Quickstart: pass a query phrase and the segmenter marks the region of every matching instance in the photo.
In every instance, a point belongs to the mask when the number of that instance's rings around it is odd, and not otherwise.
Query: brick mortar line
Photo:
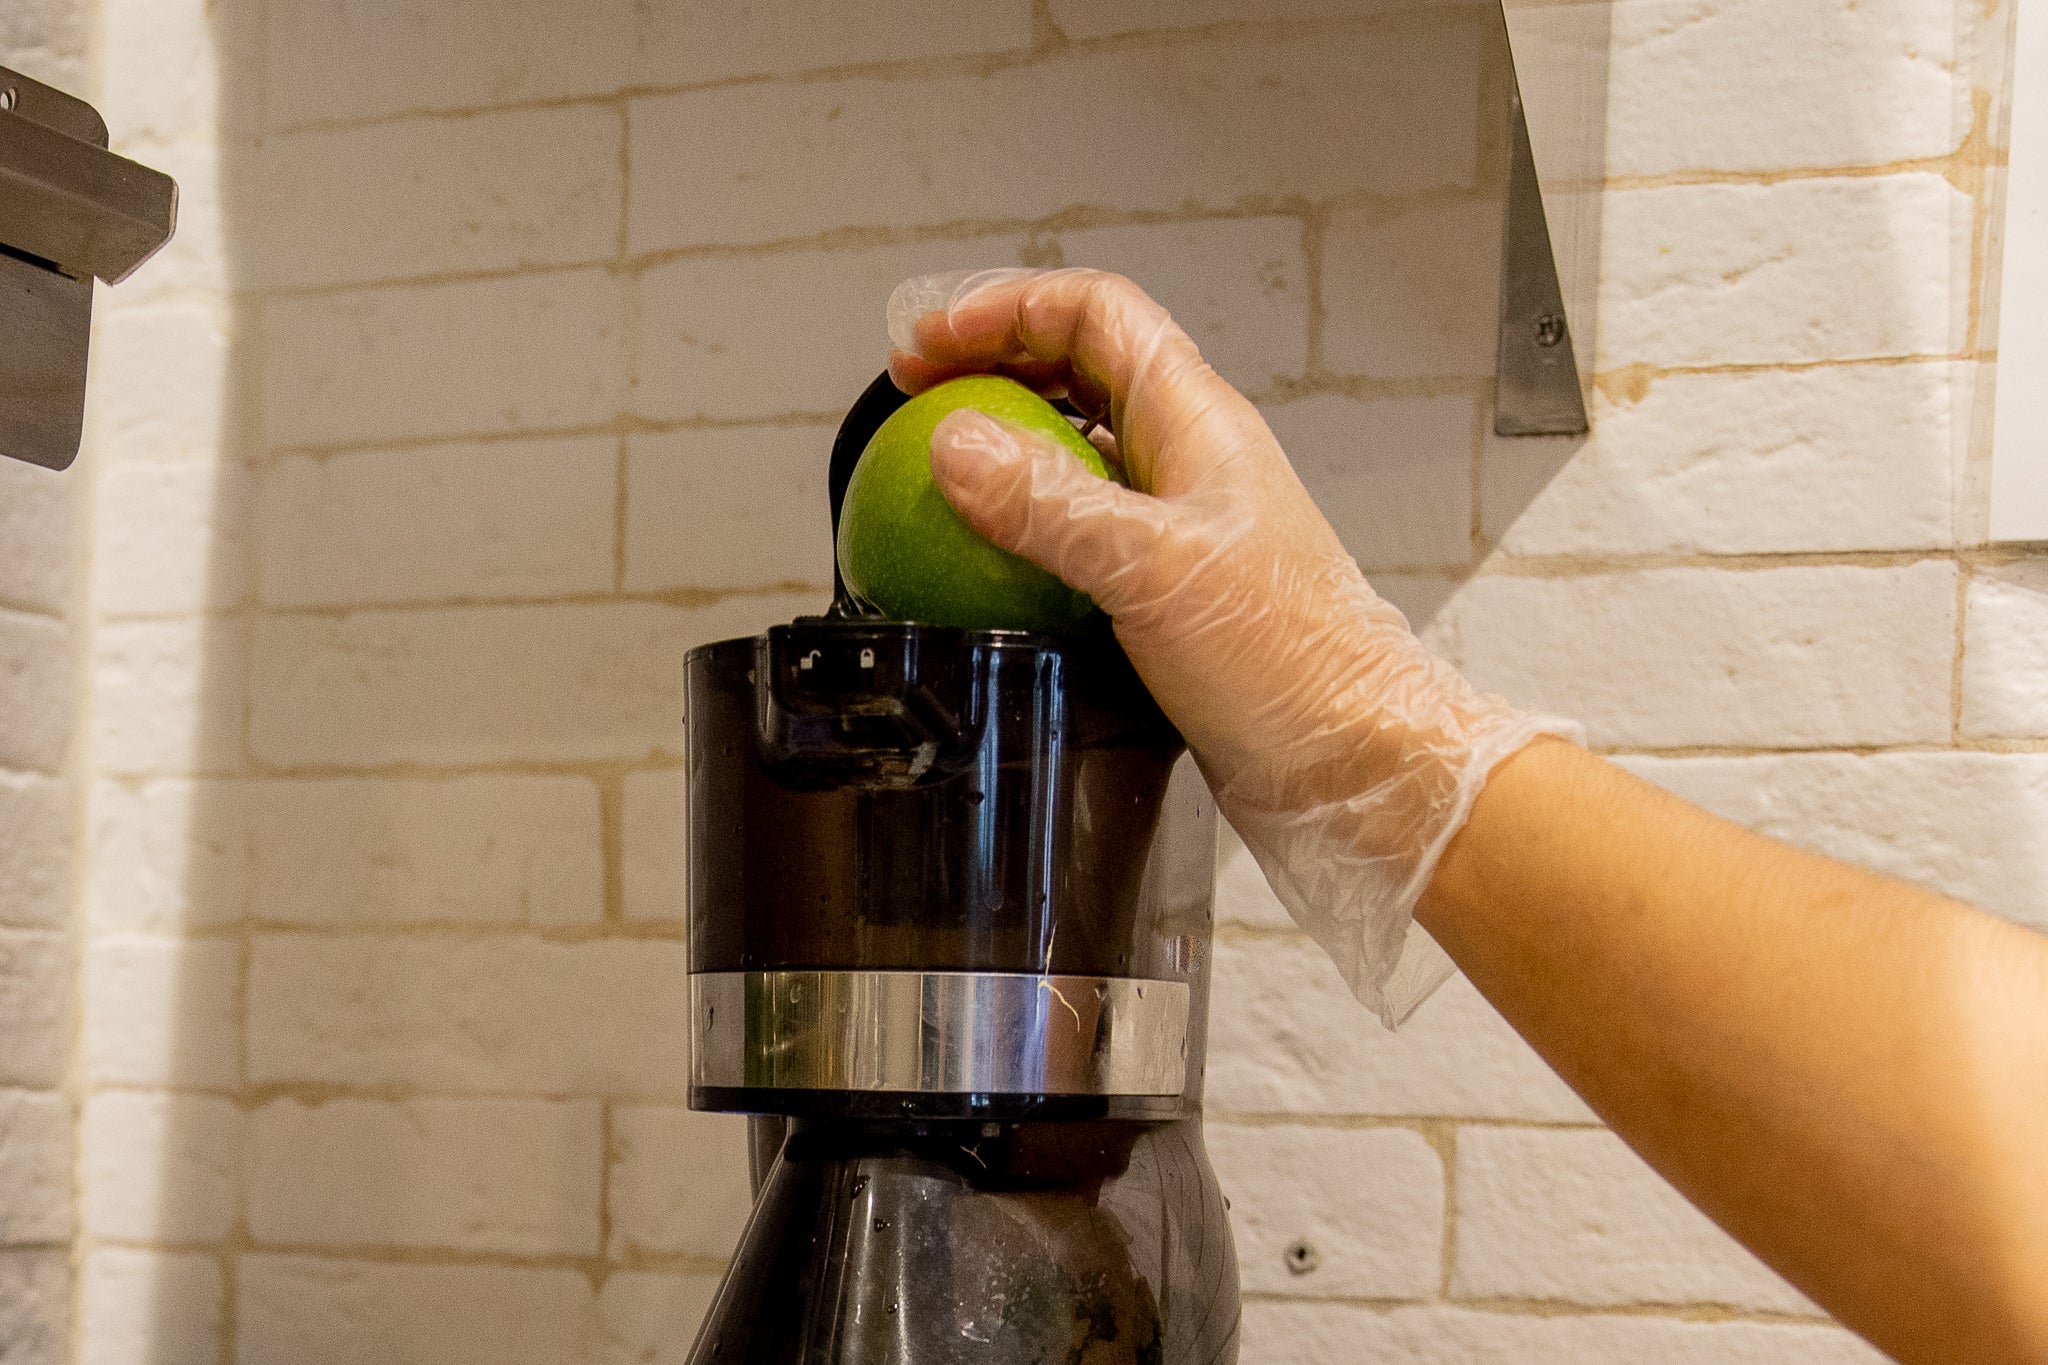
[[[1803,550],[1728,552],[1650,552],[1608,555],[1517,555],[1495,549],[1477,563],[1439,561],[1361,566],[1368,577],[1458,578],[1463,583],[1506,578],[1565,580],[1695,569],[1739,573],[1757,573],[1806,568],[1901,568],[1935,561],[1967,566],[2033,563],[2041,559],[2041,551],[2004,547],[1988,550],[1925,547],[1888,550]],[[249,601],[208,611],[102,612],[101,624],[137,624],[242,619],[252,625],[267,621],[306,620],[350,621],[360,617],[442,611],[473,611],[580,606],[655,605],[696,612],[753,599],[786,596],[830,596],[828,585],[792,581],[725,588],[687,587],[523,595],[391,599],[309,605]]]
[[[695,259],[748,259],[789,254],[848,252],[937,241],[968,241],[1018,235],[1043,235],[1119,226],[1171,226],[1275,217],[1309,218],[1317,214],[1364,212],[1383,218],[1447,203],[1498,203],[1502,196],[1484,175],[1472,185],[1447,186],[1389,194],[1361,186],[1320,199],[1294,194],[1246,196],[1233,203],[1168,209],[1079,204],[1029,217],[964,217],[911,224],[849,223],[809,233],[747,241],[698,242],[561,259],[288,285],[248,285],[230,289],[230,295],[270,302],[324,299],[599,270],[629,281],[677,262]],[[1768,187],[1805,181],[1882,179],[1915,174],[1939,174],[1953,181],[1982,172],[1974,163],[1957,170],[1954,155],[1895,162],[1748,172],[1691,173],[1547,185],[1553,193],[1625,193],[1711,185]],[[630,182],[621,188],[622,212],[630,197]]]
[[[385,942],[487,942],[520,941],[567,946],[619,942],[685,943],[686,925],[683,920],[614,922],[601,920],[577,925],[554,925],[512,921],[390,921],[336,922],[288,921],[245,916],[216,924],[141,931],[102,928],[97,935],[102,940],[131,939],[173,939],[186,942],[237,941],[243,933],[276,939],[297,938],[362,938]]]
[[[0,595],[0,616],[14,616],[54,622],[68,626],[73,622],[73,607],[69,604],[53,608],[48,606]],[[75,593],[67,591],[67,597],[75,597]]]
[[[2035,564],[2048,557],[2048,544],[2002,544],[1980,547],[1929,547],[1876,550],[1839,549],[1713,552],[1647,552],[1607,555],[1517,554],[1492,548],[1472,562],[1434,561],[1360,566],[1368,578],[1430,578],[1455,580],[1460,587],[1490,578],[1567,580],[1651,574],[1690,569],[1742,574],[1818,568],[1894,569],[1929,563],[1951,563],[1964,570]],[[795,581],[734,587],[683,587],[499,596],[367,599],[353,602],[300,605],[250,601],[209,610],[106,612],[99,617],[102,625],[187,623],[234,619],[254,625],[267,621],[308,620],[351,621],[361,617],[443,611],[494,611],[507,609],[649,605],[699,612],[756,598],[830,596],[830,586]]]
[[[313,1108],[336,1102],[363,1102],[396,1105],[425,1101],[542,1103],[555,1105],[616,1106],[683,1109],[689,1104],[687,1086],[672,1092],[657,1091],[571,1092],[542,1090],[514,1091],[479,1087],[469,1088],[427,1087],[410,1084],[370,1084],[310,1081],[257,1082],[246,1086],[212,1086],[189,1084],[94,1083],[88,1087],[90,1096],[160,1096],[175,1099],[216,1099],[230,1102],[245,1115],[274,1104],[290,1102]]]
[[[524,1253],[410,1246],[402,1244],[334,1244],[279,1242],[232,1237],[216,1240],[146,1239],[95,1237],[87,1239],[92,1246],[186,1254],[218,1254],[234,1259],[251,1256],[287,1257],[366,1264],[552,1270],[571,1270],[590,1277],[596,1290],[614,1273],[630,1272],[696,1276],[723,1275],[727,1259],[690,1253],[652,1253],[637,1250],[617,1256],[563,1252]]]
[[[1171,226],[1304,216],[1316,210],[1318,202],[1299,196],[1256,197],[1233,204],[1170,209],[1067,206],[1049,214],[1028,217],[958,218],[919,224],[850,224],[789,237],[737,242],[701,242],[577,258],[294,285],[241,286],[233,296],[267,302],[287,302],[599,271],[628,281],[677,262],[692,260],[748,260],[787,255],[851,253],[883,247],[1063,233],[1126,226]],[[1352,207],[1384,206],[1389,214],[1448,201],[1497,202],[1497,195],[1461,189],[1379,196],[1360,190],[1324,202]]]
[[[253,770],[203,769],[155,770],[104,769],[94,777],[131,790],[157,782],[227,783],[237,781],[438,781],[480,776],[595,777],[614,771],[675,770],[683,764],[680,753],[651,747],[643,757],[546,760],[514,759],[443,764],[403,763],[360,764],[268,764]],[[1594,743],[1589,751],[1608,757],[1777,757],[1800,756],[1866,757],[1896,754],[1940,754],[1971,753],[2021,755],[2048,752],[2048,737],[1965,736],[1954,744],[1926,741],[1820,744],[1792,741],[1779,745],[1710,744],[1646,745]]]
[[[582,437],[653,435],[693,431],[805,428],[836,429],[844,412],[791,410],[782,412],[732,416],[700,414],[669,419],[629,413],[589,423],[490,430],[473,430],[324,441],[280,441],[261,444],[257,456],[233,461],[258,472],[286,460],[306,458],[321,461],[352,454],[418,451],[469,445],[514,444]],[[1610,401],[1626,407],[1641,401],[1658,379],[1756,375],[1996,361],[1995,353],[1927,353],[1677,366],[1630,364],[1593,374],[1592,382]],[[1393,379],[1361,375],[1322,373],[1300,377],[1276,376],[1270,388],[1239,391],[1258,407],[1280,407],[1321,395],[1378,401],[1491,395],[1490,376],[1450,375]],[[173,462],[209,465],[228,461]]]
[[[1761,1325],[1819,1327],[1848,1332],[1829,1318],[1762,1309],[1752,1309],[1711,1302],[1598,1304],[1561,1300],[1523,1299],[1492,1296],[1448,1298],[1441,1300],[1353,1296],[1297,1296],[1268,1291],[1247,1291],[1241,1294],[1245,1302],[1285,1306],[1337,1306],[1367,1310],[1383,1314],[1420,1307],[1456,1308],[1504,1317],[1539,1318],[1636,1318],[1703,1323],[1739,1323]]]
[[[1610,1132],[1607,1126],[1597,1120],[1568,1120],[1489,1116],[1472,1116],[1447,1113],[1242,1111],[1209,1108],[1203,1117],[1210,1123],[1267,1129],[1309,1129],[1327,1131],[1369,1131],[1383,1129],[1405,1129],[1428,1136],[1431,1129],[1477,1128],[1596,1133]]]
[[[943,78],[986,76],[1105,54],[1161,51],[1214,44],[1221,47],[1276,46],[1293,40],[1339,34],[1373,35],[1399,31],[1435,33],[1485,22],[1485,7],[1473,6],[1469,15],[1448,19],[1420,10],[1262,20],[1229,19],[1198,25],[1129,30],[1087,39],[1072,39],[1047,22],[1057,43],[1036,32],[1024,47],[817,66],[791,71],[748,72],[682,84],[629,83],[606,90],[473,105],[422,106],[353,118],[312,119],[271,127],[266,116],[258,123],[264,133],[220,140],[223,148],[273,138],[354,131],[410,122],[461,122],[500,114],[602,106],[611,102],[667,99],[749,87],[797,88],[857,82],[919,84]]]
[[[312,605],[289,605],[250,601],[206,611],[104,613],[99,622],[104,625],[241,620],[249,624],[292,619],[345,621],[369,615],[404,614],[437,610],[492,611],[513,608],[650,605],[700,611],[750,600],[784,596],[830,596],[831,587],[794,580],[780,583],[722,588],[677,588],[567,593],[543,596],[476,597],[472,596]]]

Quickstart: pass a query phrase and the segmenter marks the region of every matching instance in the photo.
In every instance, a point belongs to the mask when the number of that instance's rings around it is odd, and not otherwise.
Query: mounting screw
[[[1314,1245],[1305,1240],[1297,1240],[1286,1248],[1283,1258],[1290,1273],[1297,1276],[1305,1276],[1317,1270],[1321,1263],[1320,1253]]]
[[[0,112],[13,111],[18,101],[18,90],[13,87],[0,88]]]
[[[1562,316],[1554,313],[1546,313],[1539,316],[1535,325],[1535,335],[1538,345],[1547,348],[1554,347],[1564,340],[1566,333],[1566,322]]]

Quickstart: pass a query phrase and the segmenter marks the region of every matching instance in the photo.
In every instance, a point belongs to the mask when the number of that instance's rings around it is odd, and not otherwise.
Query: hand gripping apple
[[[1359,999],[1395,1027],[1452,973],[1450,961],[1413,921],[1413,909],[1494,766],[1542,734],[1575,735],[1572,725],[1524,714],[1475,690],[1418,642],[1399,612],[1377,596],[1309,497],[1256,408],[1216,375],[1168,314],[1128,280],[1094,271],[1003,271],[912,279],[890,299],[891,371],[911,393],[960,374],[996,371],[1073,402],[1110,425],[1130,489],[1099,479],[1056,444],[964,409],[942,420],[932,438],[932,471],[945,494],[977,531],[1092,596],[1111,617],[1119,640],[1158,701],[1184,733],[1220,805],[1296,921],[1332,956]]]

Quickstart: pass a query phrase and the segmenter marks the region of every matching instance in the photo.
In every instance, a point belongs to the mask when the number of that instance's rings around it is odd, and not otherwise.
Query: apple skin
[[[1114,477],[1101,453],[1049,402],[1013,380],[997,376],[970,376],[947,381],[909,400],[880,426],[857,462],[842,502],[836,552],[841,575],[856,598],[893,618],[955,628],[1070,633],[1086,628],[1098,614],[1091,600],[1042,569],[986,540],[959,515],[932,478],[930,448],[934,428],[950,413],[966,407],[1059,442],[1097,476]]]

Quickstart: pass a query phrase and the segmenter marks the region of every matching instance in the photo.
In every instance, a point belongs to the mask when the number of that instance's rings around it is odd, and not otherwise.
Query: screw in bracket
[[[1564,317],[1555,313],[1544,313],[1535,320],[1535,338],[1539,346],[1546,348],[1555,347],[1563,341],[1566,335],[1567,327]]]
[[[19,98],[17,88],[11,87],[0,87],[0,112],[9,112],[15,108]]]

